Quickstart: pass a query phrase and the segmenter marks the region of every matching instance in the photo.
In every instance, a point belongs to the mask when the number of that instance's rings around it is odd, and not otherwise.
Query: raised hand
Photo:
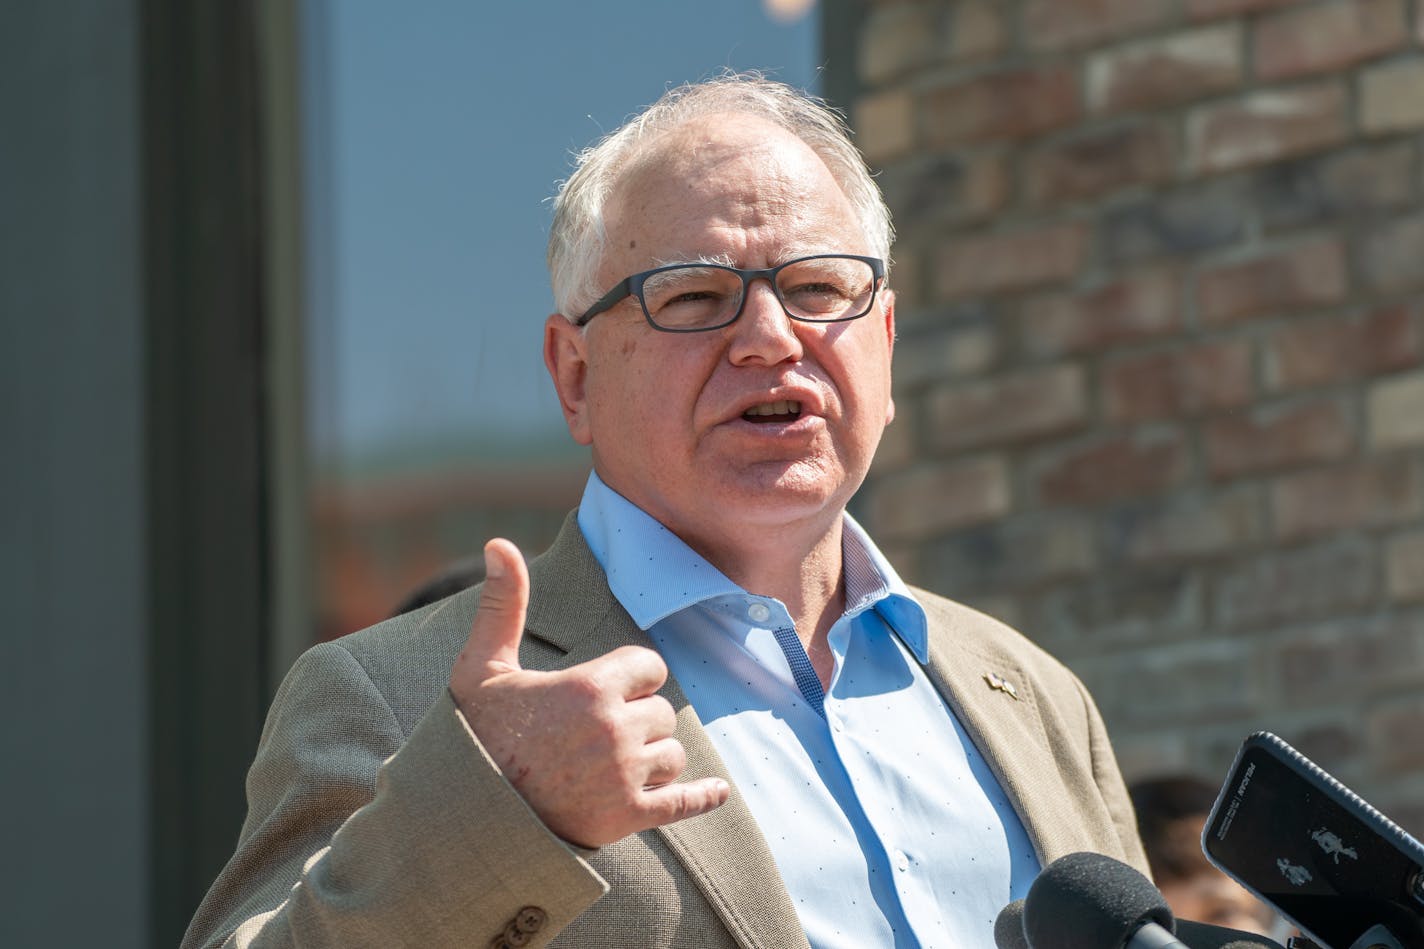
[[[495,538],[484,547],[487,577],[469,639],[453,666],[449,687],[472,730],[508,779],[550,829],[568,842],[591,848],[611,843],[629,834],[700,814],[723,804],[731,793],[725,781],[713,778],[674,784],[686,765],[685,751],[673,736],[676,716],[669,702],[655,693],[667,679],[667,667],[655,651],[630,645],[557,673],[521,669],[518,655],[529,597],[529,576],[522,555],[510,541]]]

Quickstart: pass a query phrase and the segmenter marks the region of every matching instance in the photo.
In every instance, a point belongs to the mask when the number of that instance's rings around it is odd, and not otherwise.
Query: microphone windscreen
[[[997,949],[1030,949],[1030,945],[1025,934],[1023,922],[1025,903],[1025,899],[1018,899],[1005,906],[996,917],[994,928],[994,938]]]
[[[1044,868],[1029,890],[1025,905],[1024,932],[1033,949],[1078,949],[1085,946],[1124,947],[1141,926],[1152,921],[1169,931],[1174,931],[1174,919],[1163,897],[1146,877],[1126,864],[1101,854],[1081,852],[1065,855]]]
[[[1177,935],[1182,942],[1194,949],[1284,949],[1279,943],[1260,935],[1183,919],[1177,919]]]

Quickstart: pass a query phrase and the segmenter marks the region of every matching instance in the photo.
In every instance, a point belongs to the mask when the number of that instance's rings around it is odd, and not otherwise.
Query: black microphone
[[[1049,864],[1031,887],[1027,899],[1007,905],[995,923],[995,938],[998,949],[1098,949],[1282,949],[1277,942],[1249,933],[1185,920],[1175,921],[1162,895],[1145,876],[1129,866],[1102,854],[1073,853]]]
[[[1178,918],[1176,923],[1177,935],[1192,949],[1284,949],[1276,942],[1257,934]],[[1005,906],[995,920],[994,937],[997,949],[1032,949],[1025,934],[1023,924],[1025,899],[1018,899]]]
[[[1082,949],[1089,946],[1105,949],[1188,949],[1174,936],[1174,918],[1161,893],[1139,872],[1121,862],[1101,854],[1080,852],[1064,856],[1045,867],[1031,886],[1025,904],[1022,926],[1032,949]]]
[[[1248,932],[1196,922],[1185,919],[1177,919],[1176,935],[1192,949],[1284,949],[1280,944],[1266,937]]]
[[[994,928],[994,938],[997,949],[1031,949],[1024,931],[1023,922],[1025,899],[1018,899],[1005,906],[996,917]]]

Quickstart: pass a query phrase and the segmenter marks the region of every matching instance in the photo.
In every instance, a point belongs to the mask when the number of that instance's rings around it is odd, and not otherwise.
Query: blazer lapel
[[[678,683],[671,677],[659,692],[670,701],[677,714],[675,735],[686,751],[685,781],[714,776],[727,780],[733,791],[727,803],[711,812],[654,830],[686,870],[693,885],[705,896],[739,944],[750,949],[783,949],[809,946],[768,846],[701,723]],[[550,550],[531,565],[531,603],[527,624],[529,632],[565,651],[562,667],[577,665],[625,645],[655,646],[610,593],[603,571],[591,554],[576,523],[576,514],[571,514]]]
[[[993,624],[969,610],[949,609],[925,596],[930,628],[928,673],[934,685],[949,704],[995,774],[1033,842],[1040,864],[1046,866],[1056,858],[1075,851],[1099,849],[1084,828],[1084,817],[1074,805],[1075,798],[1057,771],[1043,765],[1055,759],[1030,678],[1012,656],[995,642]]]

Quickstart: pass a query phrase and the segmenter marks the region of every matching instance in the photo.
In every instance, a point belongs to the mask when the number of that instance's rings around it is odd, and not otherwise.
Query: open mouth
[[[801,412],[801,405],[800,401],[784,400],[765,403],[754,406],[743,413],[742,418],[753,423],[786,422],[793,421],[799,417]]]

